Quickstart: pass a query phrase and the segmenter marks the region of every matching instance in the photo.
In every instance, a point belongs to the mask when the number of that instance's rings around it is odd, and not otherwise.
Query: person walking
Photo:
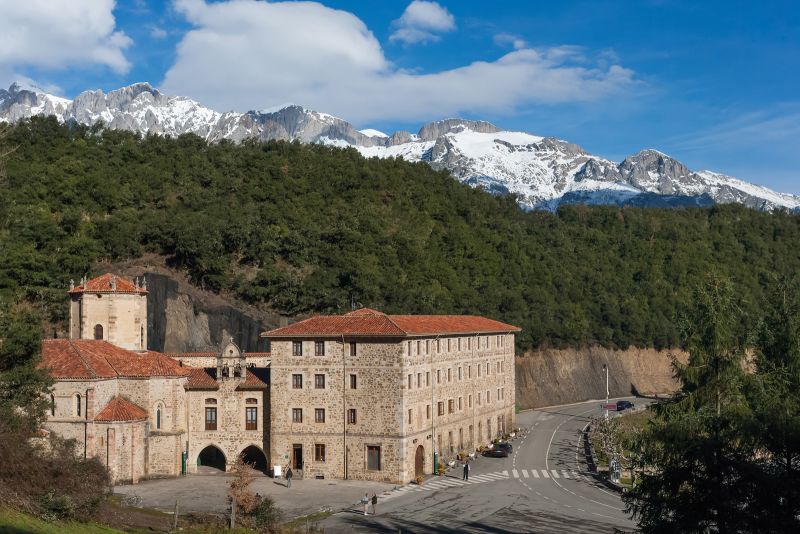
[[[368,508],[370,501],[370,500],[367,493],[366,492],[364,496],[361,500],[362,505],[363,503],[364,509],[364,516],[368,515]]]
[[[292,473],[291,467],[287,467],[285,477],[287,481],[287,489],[291,488],[291,484],[293,476],[293,471]]]
[[[470,466],[468,461],[465,461],[463,468],[463,479],[464,481],[468,481],[469,477]]]
[[[377,495],[374,493],[371,499],[373,514],[374,515],[376,515],[376,505],[378,501]]]

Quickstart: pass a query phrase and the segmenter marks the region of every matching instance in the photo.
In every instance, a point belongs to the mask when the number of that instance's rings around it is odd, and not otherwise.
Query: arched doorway
[[[240,453],[245,463],[250,464],[255,469],[264,472],[267,470],[267,461],[264,453],[258,447],[251,445],[246,448]]]
[[[415,457],[415,477],[422,476],[424,475],[424,447],[421,445],[419,445],[416,450]]]
[[[200,466],[211,467],[222,471],[226,471],[226,461],[224,453],[218,448],[212,445],[209,445],[200,452],[197,463]]]

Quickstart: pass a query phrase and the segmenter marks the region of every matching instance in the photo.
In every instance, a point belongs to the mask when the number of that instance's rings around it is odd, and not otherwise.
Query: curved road
[[[517,414],[517,425],[529,431],[513,442],[514,454],[508,458],[479,458],[473,462],[468,485],[462,482],[460,468],[453,469],[446,477],[432,477],[421,487],[409,485],[383,495],[378,503],[377,516],[364,516],[356,510],[335,514],[322,523],[326,532],[354,531],[359,532],[532,532],[551,533],[574,532],[599,533],[613,532],[615,528],[630,530],[635,526],[625,515],[620,496],[588,475],[583,453],[582,430],[592,417],[601,413],[599,400],[583,403],[532,410]],[[640,405],[642,400],[630,399]]]

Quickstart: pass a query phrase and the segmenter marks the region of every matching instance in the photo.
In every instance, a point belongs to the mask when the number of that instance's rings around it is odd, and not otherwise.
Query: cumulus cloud
[[[517,36],[507,33],[500,33],[494,36],[493,40],[496,45],[503,47],[511,47],[517,50],[525,48],[528,46],[527,42],[523,39]]]
[[[61,69],[76,65],[99,65],[108,67],[118,73],[127,73],[132,66],[122,52],[133,42],[124,32],[116,30],[113,9],[115,4],[114,0],[27,0],[14,2],[3,2],[2,13],[0,17],[0,72],[5,78],[27,67],[50,69]]]
[[[178,45],[175,63],[166,74],[161,88],[169,93],[189,95],[217,109],[249,110],[289,101],[338,115],[356,123],[392,119],[415,120],[465,113],[512,113],[523,105],[596,100],[621,91],[633,83],[633,72],[616,64],[600,69],[587,52],[574,47],[526,48],[511,51],[494,61],[477,61],[457,68],[429,73],[415,73],[395,68],[386,58],[380,44],[363,22],[351,13],[326,7],[316,2],[262,2],[253,0],[207,3],[202,0],[176,0],[175,7],[193,26]]]
[[[440,39],[439,33],[451,31],[456,28],[455,19],[449,11],[436,2],[423,0],[414,0],[408,5],[400,18],[393,23],[396,29],[390,37],[390,41],[394,42],[398,41],[407,44],[423,43],[436,41]]]

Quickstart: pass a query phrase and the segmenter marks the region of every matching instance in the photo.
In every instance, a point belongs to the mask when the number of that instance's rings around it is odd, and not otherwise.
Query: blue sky
[[[329,0],[321,4],[139,0],[50,0],[43,9],[10,2],[4,9],[9,30],[0,32],[0,82],[26,78],[69,97],[89,88],[109,90],[137,81],[148,81],[171,94],[184,94],[218,110],[264,108],[292,102],[335,114],[362,128],[417,130],[424,122],[453,115],[489,120],[504,128],[556,136],[584,146],[589,151],[617,161],[643,148],[659,148],[695,169],[711,169],[787,192],[800,193],[800,11],[796,2],[690,1],[446,1],[433,2]],[[28,25],[25,34],[11,31]]]

